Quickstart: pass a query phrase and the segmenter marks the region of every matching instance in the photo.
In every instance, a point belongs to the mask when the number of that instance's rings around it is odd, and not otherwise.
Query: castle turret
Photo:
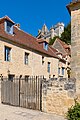
[[[64,31],[64,23],[59,23],[55,25],[54,28],[55,32],[57,35],[57,36],[61,37],[61,35]]]
[[[42,33],[47,34],[49,31],[46,25],[44,24],[41,31]]]
[[[54,28],[52,26],[50,29],[51,37],[52,40],[54,36]]]

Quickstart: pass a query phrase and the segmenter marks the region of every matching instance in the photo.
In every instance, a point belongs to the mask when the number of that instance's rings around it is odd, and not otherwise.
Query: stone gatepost
[[[76,94],[78,97],[79,99],[80,97],[80,0],[74,0],[68,5],[67,6],[67,7],[71,16],[71,60],[72,58],[71,65],[71,76],[76,78]]]

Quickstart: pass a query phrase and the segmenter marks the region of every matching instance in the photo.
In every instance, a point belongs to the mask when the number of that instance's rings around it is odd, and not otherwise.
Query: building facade
[[[2,74],[4,76],[9,76],[12,80],[14,76],[18,76],[22,75],[23,76],[39,75],[44,75],[45,78],[54,77],[58,78],[58,64],[60,60],[65,67],[65,60],[63,60],[55,54],[55,51],[54,51],[49,47],[47,42],[45,41],[44,40],[43,44],[39,44],[39,43],[36,38],[32,36],[27,33],[26,33],[20,29],[19,25],[15,24],[8,16],[6,16],[0,19],[0,74]],[[65,74],[64,72],[63,77],[65,77],[66,73]]]
[[[71,70],[71,65],[70,67],[71,61],[71,45],[67,45],[66,43],[62,41],[58,38],[57,37],[54,43],[53,43],[52,47],[57,50],[57,53],[56,53],[58,56],[66,61],[66,69],[68,76],[68,78],[70,78]],[[63,65],[62,67],[60,62],[59,66],[59,70],[60,72],[62,68],[62,71],[64,69]]]

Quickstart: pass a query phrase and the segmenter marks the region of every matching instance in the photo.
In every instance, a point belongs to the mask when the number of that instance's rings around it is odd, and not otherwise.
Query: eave
[[[74,6],[80,3],[80,1],[75,1],[73,2],[69,2],[71,3],[66,6],[68,10],[70,15],[71,15],[71,8],[74,7],[76,7]]]

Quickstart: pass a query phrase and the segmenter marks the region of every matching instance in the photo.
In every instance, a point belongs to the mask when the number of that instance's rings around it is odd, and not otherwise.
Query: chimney
[[[17,27],[20,28],[20,24],[18,23],[14,25]]]

